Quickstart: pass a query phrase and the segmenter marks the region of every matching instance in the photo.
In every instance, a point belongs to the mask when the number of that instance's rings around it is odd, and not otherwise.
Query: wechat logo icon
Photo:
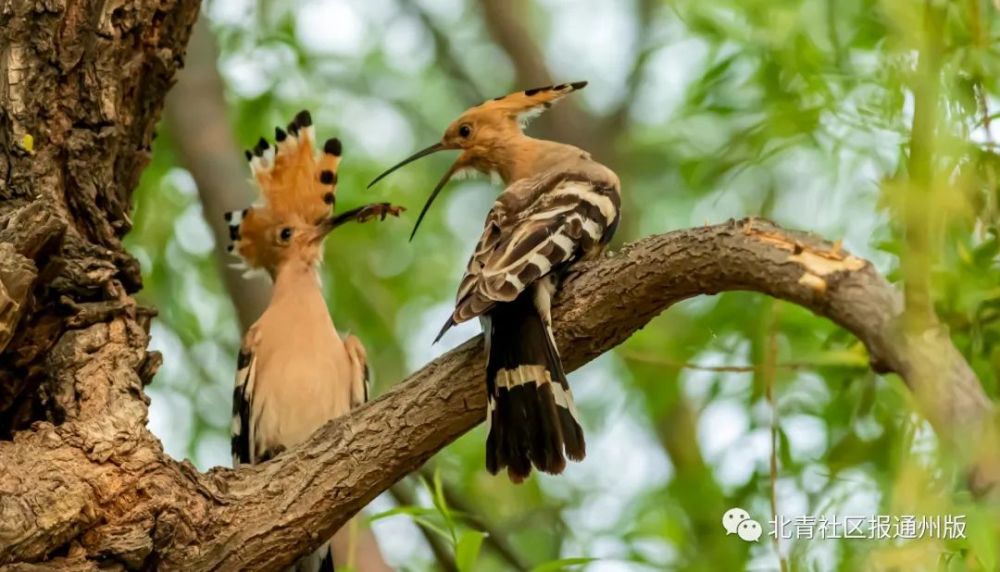
[[[726,511],[722,518],[722,524],[728,535],[735,534],[744,541],[751,542],[758,542],[762,533],[762,528],[759,522],[750,518],[749,513],[743,509],[738,507],[734,507]]]

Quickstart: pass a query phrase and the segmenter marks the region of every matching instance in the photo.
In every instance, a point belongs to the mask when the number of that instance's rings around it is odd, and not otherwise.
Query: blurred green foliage
[[[987,0],[921,2],[914,0],[691,0],[621,2],[540,0],[514,3],[530,36],[514,39],[535,48],[556,81],[591,80],[562,126],[540,121],[533,134],[569,133],[622,176],[626,203],[617,242],[736,216],[760,215],[837,240],[899,281],[901,258],[913,254],[905,231],[920,223],[928,238],[925,268],[935,309],[992,397],[1000,381],[1000,146],[1000,116],[1000,7]],[[572,375],[590,445],[587,459],[558,478],[537,477],[518,487],[483,471],[483,428],[472,431],[432,460],[442,483],[529,561],[592,570],[855,570],[996,570],[998,562],[1000,512],[995,504],[975,504],[965,491],[961,472],[938,442],[899,377],[874,375],[859,341],[808,311],[755,294],[734,293],[680,303],[608,355]],[[504,50],[490,12],[472,0],[271,1],[211,0],[205,10],[220,43],[232,129],[247,146],[302,108],[311,108],[320,138],[338,134],[346,146],[337,207],[389,199],[416,211],[445,166],[445,157],[414,163],[369,193],[363,187],[380,170],[439,137],[444,126],[478,98],[534,86],[515,83],[532,75]],[[211,252],[218,247],[202,219],[197,189],[172,149],[177,134],[162,132],[136,198],[135,226],[128,243],[145,268],[144,300],[160,309],[152,344],[165,352],[165,364],[151,388],[151,422],[170,453],[204,467],[228,463],[229,398],[239,332]],[[477,181],[451,184],[413,243],[406,242],[413,218],[344,228],[329,239],[324,276],[334,322],[364,340],[376,374],[375,396],[477,329],[469,325],[432,347],[430,341],[447,313],[464,263],[498,188]],[[780,515],[967,514],[966,538],[880,541],[797,539],[775,542],[746,543],[723,532],[720,515],[731,506],[743,507],[769,530],[772,492]],[[379,500],[373,525],[389,561],[406,570],[435,569],[434,559],[407,518],[429,520],[455,551],[461,571],[509,569],[467,521],[454,522],[431,485],[419,506],[391,510],[389,500]],[[920,58],[933,43],[940,44],[940,66],[929,80],[940,90],[929,185],[915,189],[908,171]]]

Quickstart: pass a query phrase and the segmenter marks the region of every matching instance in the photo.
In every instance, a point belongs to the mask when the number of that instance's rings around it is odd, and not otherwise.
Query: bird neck
[[[278,268],[275,277],[270,306],[291,310],[300,309],[310,312],[321,310],[323,314],[328,314],[322,292],[318,270],[316,266],[293,256]]]
[[[496,172],[507,185],[521,179],[530,177],[547,170],[560,167],[574,159],[590,158],[583,152],[574,146],[547,140],[537,139],[523,135],[518,135],[493,146],[487,157],[484,172]]]

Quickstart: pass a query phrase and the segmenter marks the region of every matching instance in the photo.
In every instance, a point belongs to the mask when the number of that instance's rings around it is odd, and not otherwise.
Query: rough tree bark
[[[41,424],[0,448],[0,463],[22,479],[2,483],[11,499],[0,506],[8,526],[0,530],[0,562],[45,559],[52,547],[77,539],[77,557],[101,557],[132,566],[154,563],[166,569],[202,570],[280,567],[311,547],[389,486],[483,419],[485,401],[481,385],[482,353],[480,336],[426,366],[387,394],[345,419],[328,424],[303,445],[264,465],[199,474],[190,465],[165,458],[148,434],[127,434],[96,444],[66,438],[65,425]],[[608,258],[591,264],[571,278],[556,304],[557,338],[571,370],[615,346],[671,304],[693,296],[731,290],[757,291],[802,305],[852,331],[869,349],[875,369],[902,374],[918,395],[934,395],[921,401],[941,434],[967,442],[991,423],[993,408],[972,373],[947,339],[932,331],[916,343],[904,338],[898,326],[902,306],[899,294],[869,264],[809,235],[784,231],[764,221],[745,220],[649,237]],[[941,355],[950,361],[933,387],[920,387],[928,380],[913,373],[926,359],[938,364]],[[984,458],[972,458],[969,465],[992,486],[997,472],[981,470],[996,465],[995,448]]]
[[[145,426],[147,410],[142,387],[153,377],[159,357],[146,351],[151,311],[137,306],[130,297],[140,286],[138,264],[122,250],[120,240],[129,227],[129,199],[148,156],[154,125],[198,8],[195,0],[126,0],[118,3],[0,0],[0,198],[0,428],[9,439],[0,440],[0,564],[72,568],[275,569],[309,550],[382,491],[484,418],[481,338],[476,338],[429,364],[381,398],[317,432],[308,442],[264,465],[199,473],[188,463],[171,460]],[[731,290],[757,291],[802,305],[850,330],[868,347],[875,370],[901,374],[944,439],[959,443],[977,491],[990,489],[998,477],[992,406],[967,364],[938,325],[910,338],[899,327],[902,297],[868,263],[810,235],[788,232],[763,221],[747,220],[670,233],[641,240],[612,257],[591,263],[571,278],[556,303],[557,337],[570,370],[615,346],[671,304],[693,296]]]
[[[145,429],[146,403],[141,387],[153,377],[159,357],[146,351],[151,310],[138,307],[128,295],[141,288],[139,264],[122,249],[121,238],[129,229],[130,194],[148,161],[156,120],[199,8],[198,0],[44,1],[0,0],[0,287],[0,440],[0,451],[0,562],[39,559],[55,555],[101,554],[105,546],[134,546],[123,551],[122,561],[141,562],[152,535],[112,524],[130,510],[131,495],[146,495],[157,485],[102,481],[102,498],[95,499],[76,482],[63,481],[82,464],[134,463],[162,455],[158,441]],[[33,536],[24,519],[47,523],[46,533]],[[108,525],[97,534],[90,526],[102,522]],[[17,557],[8,558],[13,546],[20,546]],[[20,459],[35,467],[28,474]],[[35,465],[44,456],[51,464]]]

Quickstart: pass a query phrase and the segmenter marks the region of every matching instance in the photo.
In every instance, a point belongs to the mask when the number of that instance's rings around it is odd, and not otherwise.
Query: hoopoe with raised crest
[[[577,262],[600,254],[620,223],[620,181],[615,173],[573,145],[532,138],[523,133],[524,123],[567,95],[586,86],[585,81],[514,92],[468,109],[446,129],[441,141],[409,157],[377,177],[370,186],[405,164],[444,149],[462,152],[434,188],[414,226],[414,234],[434,199],[452,176],[469,169],[498,176],[506,186],[487,215],[485,226],[460,284],[453,313],[441,329],[437,340],[452,326],[475,317],[481,317],[488,359],[486,375],[488,436],[486,446],[486,467],[493,475],[505,467],[512,482],[521,482],[530,474],[532,464],[544,473],[561,474],[568,459],[579,461],[585,457],[585,439],[552,332],[551,302],[563,276]]]
[[[245,210],[225,213],[233,243],[228,247],[251,270],[265,270],[273,279],[273,293],[268,307],[245,335],[239,354],[233,401],[232,450],[234,465],[261,463],[304,440],[328,421],[345,414],[368,399],[368,371],[365,348],[355,336],[339,336],[322,295],[318,271],[322,258],[322,242],[331,231],[346,222],[398,216],[402,209],[386,203],[371,204],[333,215],[342,145],[337,138],[326,140],[319,160],[315,156],[315,137],[310,114],[302,110],[285,130],[276,128],[274,147],[262,137],[254,149],[246,152],[254,179],[261,192],[261,201]],[[333,570],[332,552],[329,540],[312,554],[298,561],[292,569],[302,571]]]

